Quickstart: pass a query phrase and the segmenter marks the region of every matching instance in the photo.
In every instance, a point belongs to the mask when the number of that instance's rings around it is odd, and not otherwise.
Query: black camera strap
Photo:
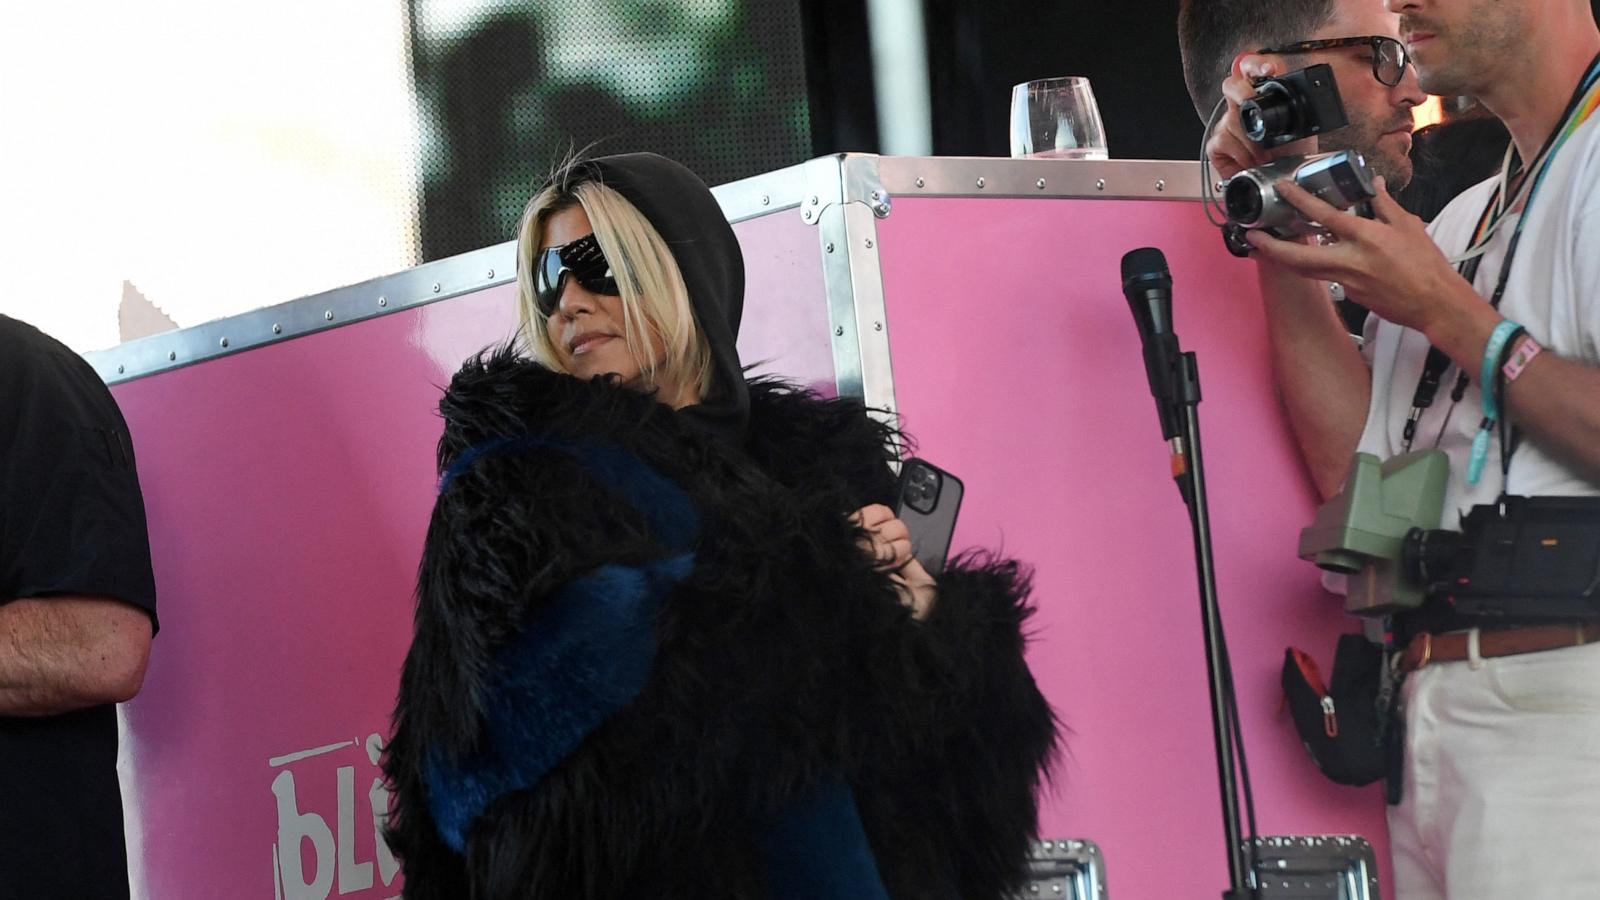
[[[1435,346],[1430,346],[1419,382],[1413,394],[1411,405],[1403,431],[1403,451],[1408,452],[1412,449],[1418,425],[1423,415],[1432,405],[1445,373],[1453,365],[1447,354]],[[1492,195],[1474,230],[1474,240],[1497,222],[1497,205],[1501,192],[1498,187]],[[1475,255],[1459,264],[1458,272],[1470,285],[1474,283],[1482,259],[1481,255]],[[1452,405],[1460,402],[1470,381],[1468,374],[1463,370],[1459,373],[1451,393]],[[1491,303],[1498,307],[1499,291]],[[1508,267],[1503,265],[1502,272],[1508,271]]]
[[[1487,240],[1503,219],[1522,201],[1522,210],[1508,244],[1489,303],[1496,311],[1501,304],[1536,190],[1553,161],[1565,134],[1570,133],[1583,101],[1593,87],[1600,69],[1600,54],[1596,54],[1576,87],[1557,125],[1527,168],[1522,168],[1520,156],[1513,143],[1498,186],[1492,193],[1479,219],[1469,248]],[[1453,362],[1438,347],[1430,346],[1402,435],[1404,452],[1411,450],[1420,419],[1433,402],[1444,375]],[[1502,495],[1509,476],[1510,456],[1519,442],[1502,401],[1501,465],[1503,476]],[[1458,273],[1473,286],[1482,260],[1482,254],[1476,254],[1458,264]],[[1459,372],[1451,394],[1452,408],[1461,401],[1471,380],[1470,374],[1464,369]],[[1503,390],[1503,384],[1481,386],[1482,390]],[[1515,341],[1507,341],[1507,351]]]

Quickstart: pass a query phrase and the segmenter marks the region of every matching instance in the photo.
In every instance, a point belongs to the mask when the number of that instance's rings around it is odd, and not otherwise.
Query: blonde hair
[[[519,224],[517,243],[517,279],[522,338],[537,360],[551,368],[564,372],[547,330],[547,316],[539,310],[534,287],[535,271],[548,220],[557,213],[576,206],[583,209],[616,280],[622,300],[624,339],[647,385],[697,386],[701,398],[710,391],[713,371],[710,348],[696,322],[684,277],[664,238],[633,204],[617,191],[593,180],[570,184],[574,167],[568,165],[527,204]],[[665,346],[662,360],[653,358],[654,337]]]

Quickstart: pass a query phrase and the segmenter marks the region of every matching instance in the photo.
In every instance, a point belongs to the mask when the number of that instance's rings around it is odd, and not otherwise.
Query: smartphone
[[[948,554],[964,489],[961,481],[953,475],[919,458],[913,457],[903,462],[894,507],[895,515],[904,522],[910,534],[914,556],[935,579],[941,574]]]

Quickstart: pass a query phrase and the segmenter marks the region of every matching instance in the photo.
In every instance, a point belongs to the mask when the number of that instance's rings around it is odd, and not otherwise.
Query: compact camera
[[[1304,217],[1277,194],[1275,183],[1289,178],[1312,195],[1340,209],[1355,209],[1356,214],[1371,218],[1371,212],[1367,204],[1375,195],[1374,174],[1360,153],[1352,150],[1304,157],[1286,157],[1236,175],[1223,185],[1223,207],[1230,224],[1247,229],[1262,229],[1279,238],[1321,232],[1322,228]]]
[[[1255,84],[1257,95],[1240,106],[1240,122],[1246,134],[1252,141],[1273,147],[1345,126],[1348,121],[1331,67],[1326,64],[1319,64],[1275,78],[1263,79]]]

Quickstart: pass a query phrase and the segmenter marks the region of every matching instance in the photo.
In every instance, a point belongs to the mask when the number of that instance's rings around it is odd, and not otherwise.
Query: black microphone
[[[1164,255],[1158,248],[1148,247],[1131,251],[1122,257],[1123,289],[1139,327],[1141,339],[1146,339],[1151,335],[1172,333],[1171,299],[1172,281]]]
[[[1180,429],[1174,368],[1180,361],[1178,342],[1172,327],[1171,298],[1172,282],[1164,255],[1158,248],[1146,247],[1126,253],[1122,259],[1123,290],[1139,330],[1150,389],[1157,404],[1163,438],[1170,442],[1180,436]]]

